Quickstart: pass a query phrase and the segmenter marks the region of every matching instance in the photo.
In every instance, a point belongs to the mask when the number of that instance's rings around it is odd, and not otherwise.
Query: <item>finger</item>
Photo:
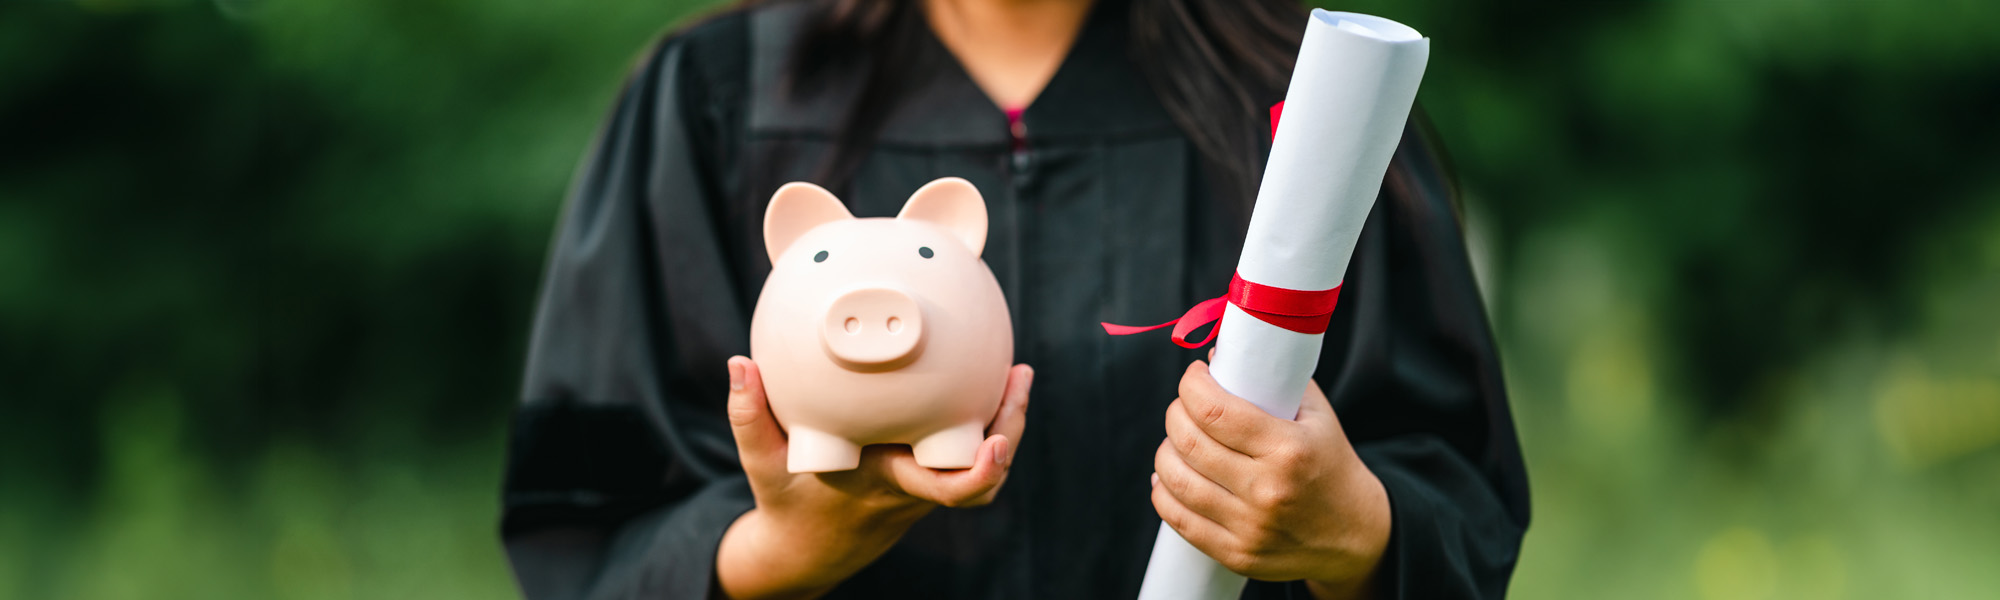
[[[1215,440],[1199,427],[1185,409],[1184,397],[1169,405],[1165,418],[1166,442],[1191,469],[1230,490],[1240,489],[1241,479],[1256,468],[1255,459],[1228,447]]]
[[[1319,387],[1316,381],[1311,381],[1301,402],[1297,423],[1304,429],[1307,439],[1318,440],[1314,445],[1319,446],[1325,444],[1327,440],[1336,440],[1339,446],[1351,453],[1351,443],[1346,436],[1343,425],[1323,390]]]
[[[727,412],[741,461],[746,470],[784,464],[787,447],[786,437],[770,410],[758,367],[750,358],[735,355],[728,360],[730,388],[727,406]]]
[[[1159,516],[1185,540],[1211,557],[1221,561],[1230,556],[1240,545],[1232,534],[1225,527],[1191,510],[1167,490],[1165,486],[1156,484],[1151,491],[1151,500]]]
[[[1330,419],[1334,417],[1334,412],[1324,391],[1315,380],[1310,380],[1307,389],[1299,407],[1299,413],[1295,421],[1302,423]]]
[[[1169,443],[1164,443],[1156,450],[1154,468],[1155,485],[1164,489],[1183,505],[1198,514],[1218,523],[1232,522],[1244,511],[1243,504],[1228,489],[1202,475],[1187,464]]]
[[[1002,401],[987,431],[989,436],[1002,436],[1010,442],[1007,447],[1008,454],[1004,463],[1011,463],[1013,454],[1018,451],[1018,443],[1024,431],[1034,373],[1032,368],[1022,363],[1010,369]]]
[[[989,436],[981,445],[975,457],[975,464],[969,469],[940,470],[923,467],[915,462],[914,456],[906,452],[889,458],[885,474],[895,486],[911,496],[949,507],[966,507],[975,505],[1003,482],[1006,474],[1006,457],[1011,455],[1010,441],[1002,435]]]
[[[1248,401],[1227,392],[1213,379],[1206,363],[1196,361],[1190,364],[1179,384],[1180,401],[1194,423],[1216,441],[1231,449],[1253,457],[1261,456],[1267,452],[1275,432],[1283,430],[1290,422],[1270,415]]]

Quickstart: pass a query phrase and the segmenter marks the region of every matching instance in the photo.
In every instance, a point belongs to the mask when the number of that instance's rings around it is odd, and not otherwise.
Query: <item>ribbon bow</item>
[[[1153,326],[1133,326],[1099,323],[1109,335],[1130,335],[1173,326],[1171,340],[1183,348],[1196,349],[1209,343],[1216,337],[1226,304],[1231,304],[1264,322],[1302,334],[1317,334],[1325,332],[1332,313],[1337,305],[1340,285],[1327,290],[1305,291],[1269,286],[1248,281],[1237,274],[1232,277],[1227,295],[1198,303],[1177,319]],[[1208,324],[1216,324],[1200,342],[1187,342],[1187,335]]]
[[[1245,312],[1267,323],[1303,334],[1323,334],[1337,304],[1340,286],[1321,291],[1300,291],[1259,284],[1245,280],[1238,274],[1234,274],[1227,295],[1198,303],[1177,319],[1153,326],[1142,327],[1100,323],[1109,335],[1130,335],[1172,326],[1172,342],[1185,348],[1194,349],[1206,345],[1216,337],[1221,319],[1225,312],[1225,303],[1235,305]],[[1271,134],[1274,142],[1284,103],[1281,101],[1270,108]],[[1202,341],[1191,343],[1186,340],[1187,335],[1205,325],[1216,324]]]

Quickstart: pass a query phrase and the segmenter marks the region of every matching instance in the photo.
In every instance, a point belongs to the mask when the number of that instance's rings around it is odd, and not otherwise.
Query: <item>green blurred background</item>
[[[497,598],[514,594],[496,535],[498,477],[542,257],[570,176],[634,58],[658,32],[708,6],[680,1],[9,0],[0,4],[0,598]],[[1500,340],[1534,489],[1535,517],[1513,589],[1523,598],[1956,598],[2000,596],[2000,3],[1784,0],[1525,3],[1366,0],[1335,6],[1402,19],[1436,40],[1422,97],[1461,175],[1475,258]]]

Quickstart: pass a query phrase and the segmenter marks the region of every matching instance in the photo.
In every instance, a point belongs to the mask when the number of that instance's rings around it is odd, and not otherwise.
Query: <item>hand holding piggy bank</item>
[[[751,356],[760,368],[770,410],[788,434],[788,469],[794,473],[852,470],[859,465],[862,445],[910,444],[917,465],[937,469],[971,468],[989,422],[999,405],[1012,359],[1011,319],[996,279],[980,258],[987,232],[986,206],[976,188],[961,178],[942,178],[915,191],[896,218],[854,218],[831,192],[810,183],[789,183],[778,190],[767,208],[763,230],[773,269],[757,302],[751,325]]]

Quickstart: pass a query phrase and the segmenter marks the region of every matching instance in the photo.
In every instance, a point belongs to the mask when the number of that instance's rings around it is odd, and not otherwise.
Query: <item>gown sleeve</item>
[[[573,186],[548,259],[529,348],[522,401],[514,417],[503,490],[502,538],[518,584],[528,599],[706,598],[711,590],[716,549],[724,530],[753,504],[726,421],[726,356],[746,351],[748,313],[734,291],[724,228],[718,225],[717,133],[705,95],[711,93],[684,37],[664,41],[634,74]]]
[[[1342,340],[1323,349],[1316,375],[1362,459],[1387,488],[1393,517],[1391,538],[1377,576],[1379,598],[1504,598],[1529,519],[1528,485],[1494,344],[1469,259],[1448,175],[1417,126],[1408,127],[1355,254],[1327,340]],[[1312,598],[1302,585],[1294,583],[1272,597]]]

